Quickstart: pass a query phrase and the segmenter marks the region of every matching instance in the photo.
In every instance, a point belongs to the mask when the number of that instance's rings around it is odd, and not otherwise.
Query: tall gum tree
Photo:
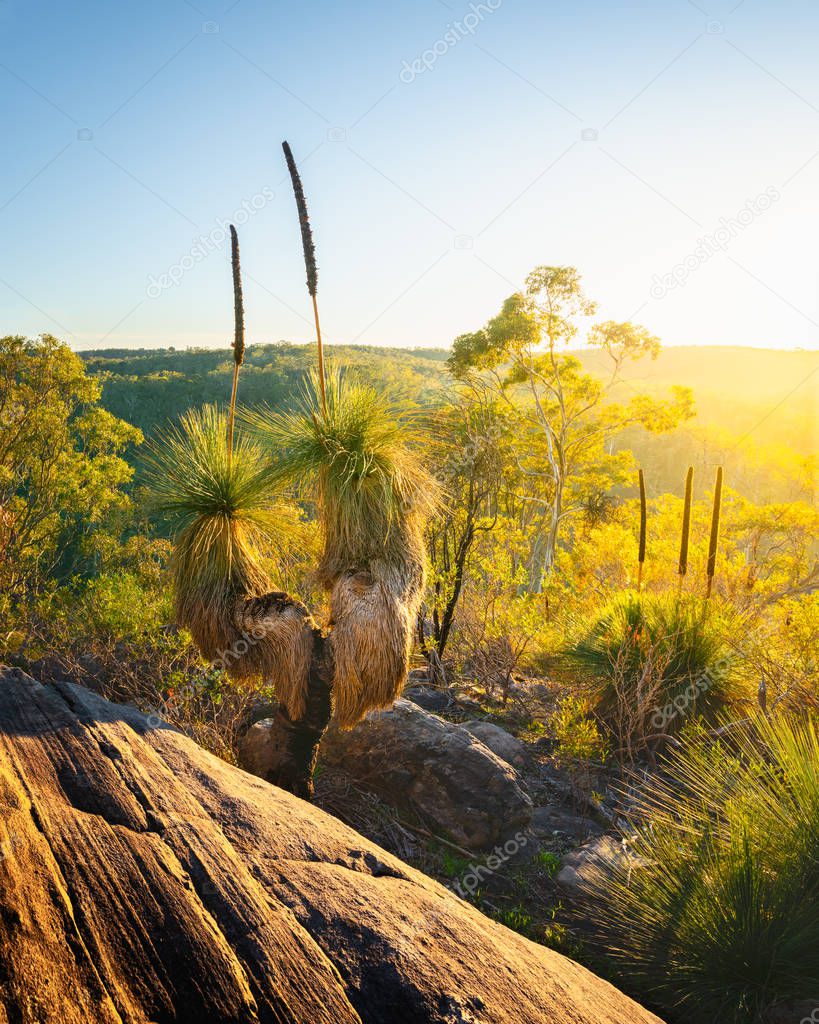
[[[468,380],[480,376],[520,419],[517,459],[521,472],[539,482],[539,521],[533,531],[529,576],[531,589],[537,592],[554,565],[557,548],[566,522],[596,503],[614,485],[623,481],[629,458],[613,451],[612,440],[628,426],[638,424],[653,432],[669,431],[694,414],[691,390],[675,386],[669,400],[636,393],[626,401],[617,400],[626,364],[645,358],[656,359],[661,342],[644,327],[627,322],[608,321],[589,324],[598,307],[583,292],[579,272],[571,266],[538,266],[526,278],[524,290],[507,297],[500,312],[479,331],[456,338],[448,367],[457,379]],[[587,373],[580,359],[566,349],[584,345],[604,355],[604,373]]]

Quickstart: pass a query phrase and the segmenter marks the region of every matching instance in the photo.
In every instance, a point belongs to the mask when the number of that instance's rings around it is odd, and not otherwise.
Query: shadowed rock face
[[[0,670],[0,1024],[136,1024],[250,1022],[345,1024],[349,1022],[532,1024],[646,1024],[657,1019],[588,971],[488,920],[447,891],[316,808],[213,757],[169,727],[152,728],[134,709],[113,705],[70,683],[42,686],[18,670]]]

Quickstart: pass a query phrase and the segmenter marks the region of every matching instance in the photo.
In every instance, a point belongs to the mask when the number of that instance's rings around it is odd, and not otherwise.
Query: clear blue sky
[[[539,262],[576,264],[604,317],[641,321],[667,342],[819,347],[816,241],[819,236],[819,7],[809,0],[655,0],[651,2],[511,0],[415,0],[411,3],[272,3],[259,0],[162,0],[76,3],[0,0],[0,122],[5,147],[0,166],[0,329],[4,333],[56,333],[78,348],[147,345],[224,345],[233,329],[229,269],[219,223],[239,216],[250,342],[312,337],[297,223],[279,144],[288,137],[300,163],[315,227],[320,269],[320,305],[329,341],[392,345],[440,345],[484,322]],[[163,288],[163,275],[173,271],[180,283]]]

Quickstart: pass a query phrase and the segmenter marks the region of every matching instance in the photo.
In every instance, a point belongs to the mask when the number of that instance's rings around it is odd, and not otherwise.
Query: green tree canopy
[[[574,267],[539,266],[528,276],[524,290],[507,298],[499,314],[477,332],[456,338],[448,365],[455,377],[466,381],[480,375],[520,420],[518,455],[521,472],[538,482],[537,497],[542,509],[542,522],[535,534],[530,572],[532,586],[537,590],[543,573],[551,570],[562,525],[572,515],[599,504],[600,496],[622,479],[629,466],[629,453],[612,454],[610,440],[628,426],[637,424],[652,432],[669,430],[694,413],[690,390],[675,387],[669,400],[636,393],[627,402],[615,401],[612,394],[626,362],[657,356],[661,342],[644,327],[627,322],[606,321],[589,326],[585,333],[585,343],[608,356],[606,376],[591,376],[565,347],[576,340],[598,307],[583,292],[580,276]]]
[[[118,518],[130,510],[130,500],[124,490],[134,471],[121,456],[128,445],[141,443],[140,431],[99,407],[100,384],[87,375],[81,359],[55,338],[46,334],[35,341],[14,335],[0,339],[0,589],[11,603],[34,591],[49,574],[65,578],[95,559]]]

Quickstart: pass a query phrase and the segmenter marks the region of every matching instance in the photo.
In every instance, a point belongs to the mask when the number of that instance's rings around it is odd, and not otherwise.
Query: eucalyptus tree
[[[657,358],[660,340],[642,326],[611,321],[591,323],[597,307],[584,293],[578,271],[570,266],[539,266],[527,277],[524,289],[506,299],[500,312],[478,331],[455,338],[449,368],[458,380],[482,379],[520,420],[519,465],[523,473],[539,481],[542,516],[532,535],[531,588],[539,589],[543,576],[551,571],[563,527],[568,520],[588,508],[590,501],[626,476],[626,460],[612,452],[611,440],[628,425],[637,423],[652,431],[669,430],[694,413],[689,389],[675,388],[669,401],[636,393],[623,402],[616,393],[626,364],[645,358]],[[596,357],[595,373],[585,369],[582,361],[566,349],[584,343]]]

